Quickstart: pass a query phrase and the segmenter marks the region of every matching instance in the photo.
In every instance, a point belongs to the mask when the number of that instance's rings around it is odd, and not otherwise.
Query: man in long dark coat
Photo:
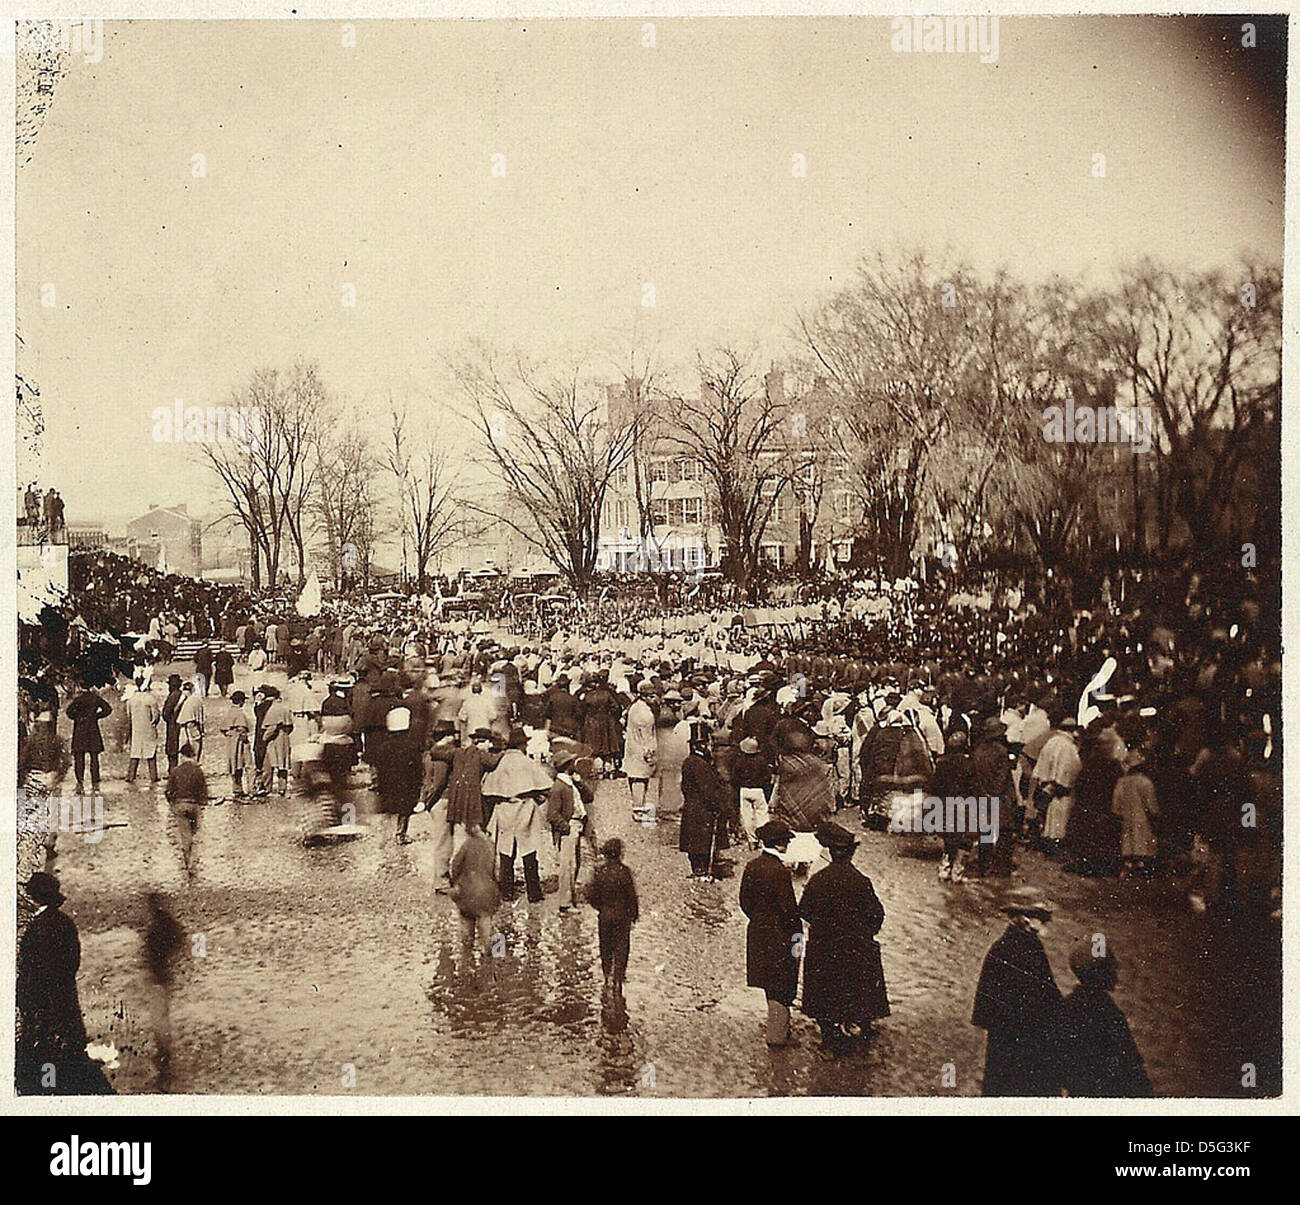
[[[19,1026],[15,1071],[17,1092],[67,1095],[112,1094],[102,1070],[86,1053],[87,1037],[75,980],[80,962],[80,943],[75,923],[59,910],[64,900],[57,878],[40,871],[25,883],[26,891],[39,908],[25,929],[18,948],[15,987]]]
[[[710,879],[715,853],[727,847],[727,835],[730,805],[730,793],[711,761],[709,732],[704,725],[693,725],[691,731],[690,752],[681,765],[683,802],[680,817],[679,850],[689,856],[692,878]]]
[[[762,826],[756,834],[764,849],[746,865],[739,891],[739,905],[749,920],[746,945],[747,985],[763,989],[767,999],[766,1037],[769,1047],[777,1048],[793,1044],[790,1032],[790,1006],[796,996],[802,948],[802,923],[793,889],[792,874],[781,857],[794,836],[786,825],[774,821]]]
[[[1061,997],[1036,927],[1051,918],[1052,907],[1029,887],[1015,888],[1002,910],[1013,918],[1005,931],[990,948],[984,960],[973,1009],[972,1024],[987,1031],[986,1061],[982,1092],[986,1096],[1052,1096],[1058,1093],[1059,1071],[1057,1043]]]
[[[818,830],[818,839],[830,852],[832,863],[810,878],[800,903],[800,913],[809,925],[805,952],[802,1012],[818,1021],[826,1051],[834,1054],[846,1038],[857,1037],[869,1029],[872,1021],[890,1013],[879,946],[875,939],[886,916],[869,878],[853,867],[852,858],[858,843],[847,829],[830,821]]]
[[[85,760],[89,757],[92,789],[98,789],[100,782],[100,755],[104,750],[104,744],[98,721],[112,714],[112,707],[93,689],[85,688],[69,703],[65,714],[74,721],[70,747],[74,761],[74,771],[78,794],[84,791]]]

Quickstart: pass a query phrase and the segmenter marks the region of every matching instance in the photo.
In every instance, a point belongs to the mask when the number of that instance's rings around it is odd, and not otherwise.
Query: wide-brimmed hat
[[[485,728],[480,728],[471,733],[471,741],[478,741],[483,740],[490,741],[496,741],[496,735],[491,729]]]
[[[1044,919],[1050,919],[1055,909],[1055,905],[1033,886],[1021,885],[1008,891],[1000,907],[1001,912],[1010,915],[1036,916]]]

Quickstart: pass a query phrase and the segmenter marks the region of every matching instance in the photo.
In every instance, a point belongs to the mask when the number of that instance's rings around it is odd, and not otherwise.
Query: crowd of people
[[[29,800],[53,793],[72,762],[78,792],[100,785],[101,724],[114,710],[99,690],[123,676],[129,782],[136,790],[141,761],[165,787],[191,877],[203,808],[217,796],[252,805],[292,796],[303,805],[306,842],[353,839],[369,791],[386,840],[408,842],[411,816],[425,811],[433,832],[434,890],[451,898],[461,918],[465,951],[489,958],[493,913],[520,890],[537,905],[554,878],[560,908],[596,907],[606,993],[621,996],[639,897],[619,839],[598,840],[598,787],[642,825],[676,825],[684,875],[697,884],[728,879],[745,856],[738,903],[748,918],[748,984],[766,992],[768,1045],[786,1046],[802,968],[802,1003],[832,1054],[865,1036],[890,1009],[877,940],[885,915],[870,880],[855,867],[848,814],[936,853],[939,879],[957,885],[979,876],[1004,881],[1010,927],[988,956],[972,1020],[989,1032],[985,1093],[1138,1095],[1150,1090],[1126,1024],[1108,996],[1118,973],[1113,951],[1083,952],[1070,961],[1081,985],[1063,1002],[1035,932],[1052,906],[1008,881],[1031,847],[1086,876],[1187,875],[1193,909],[1277,917],[1280,907],[1280,648],[1276,591],[1260,573],[1225,582],[1198,574],[1126,576],[1123,605],[1107,580],[1093,611],[1040,608],[1016,581],[959,593],[907,584],[846,583],[758,610],[664,608],[651,599],[597,599],[531,638],[437,615],[426,600],[337,600],[305,618],[283,600],[165,577],[103,552],[77,567],[64,628],[45,620],[23,663],[20,772]],[[153,681],[185,638],[193,645],[192,673]],[[927,823],[913,823],[929,800],[991,801],[991,813],[941,807]],[[49,869],[49,835],[28,846],[27,873]],[[227,787],[203,751],[220,737]],[[71,722],[69,748],[56,730],[62,716]],[[232,691],[238,665],[252,688]]]

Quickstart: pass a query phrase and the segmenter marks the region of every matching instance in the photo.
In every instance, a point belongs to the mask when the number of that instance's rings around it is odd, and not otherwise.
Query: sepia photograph
[[[6,938],[16,1009],[10,1111],[44,1098],[333,1098],[340,1113],[373,1098],[567,1100],[596,1111],[882,1097],[1023,1111],[1164,1100],[1276,1104],[1283,1095],[1283,302],[1288,16],[1215,14],[440,17],[330,19],[285,8],[263,18],[19,19],[14,24],[14,438],[14,926]],[[48,1174],[110,1174],[70,1130]]]

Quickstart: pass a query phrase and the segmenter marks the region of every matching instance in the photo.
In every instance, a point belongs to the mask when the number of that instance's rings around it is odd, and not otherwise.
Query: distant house
[[[182,503],[172,507],[163,507],[153,503],[147,512],[126,524],[127,545],[136,549],[134,554],[142,559],[149,559],[155,567],[165,568],[166,572],[195,577],[203,576],[202,524],[188,513],[187,505]]]

